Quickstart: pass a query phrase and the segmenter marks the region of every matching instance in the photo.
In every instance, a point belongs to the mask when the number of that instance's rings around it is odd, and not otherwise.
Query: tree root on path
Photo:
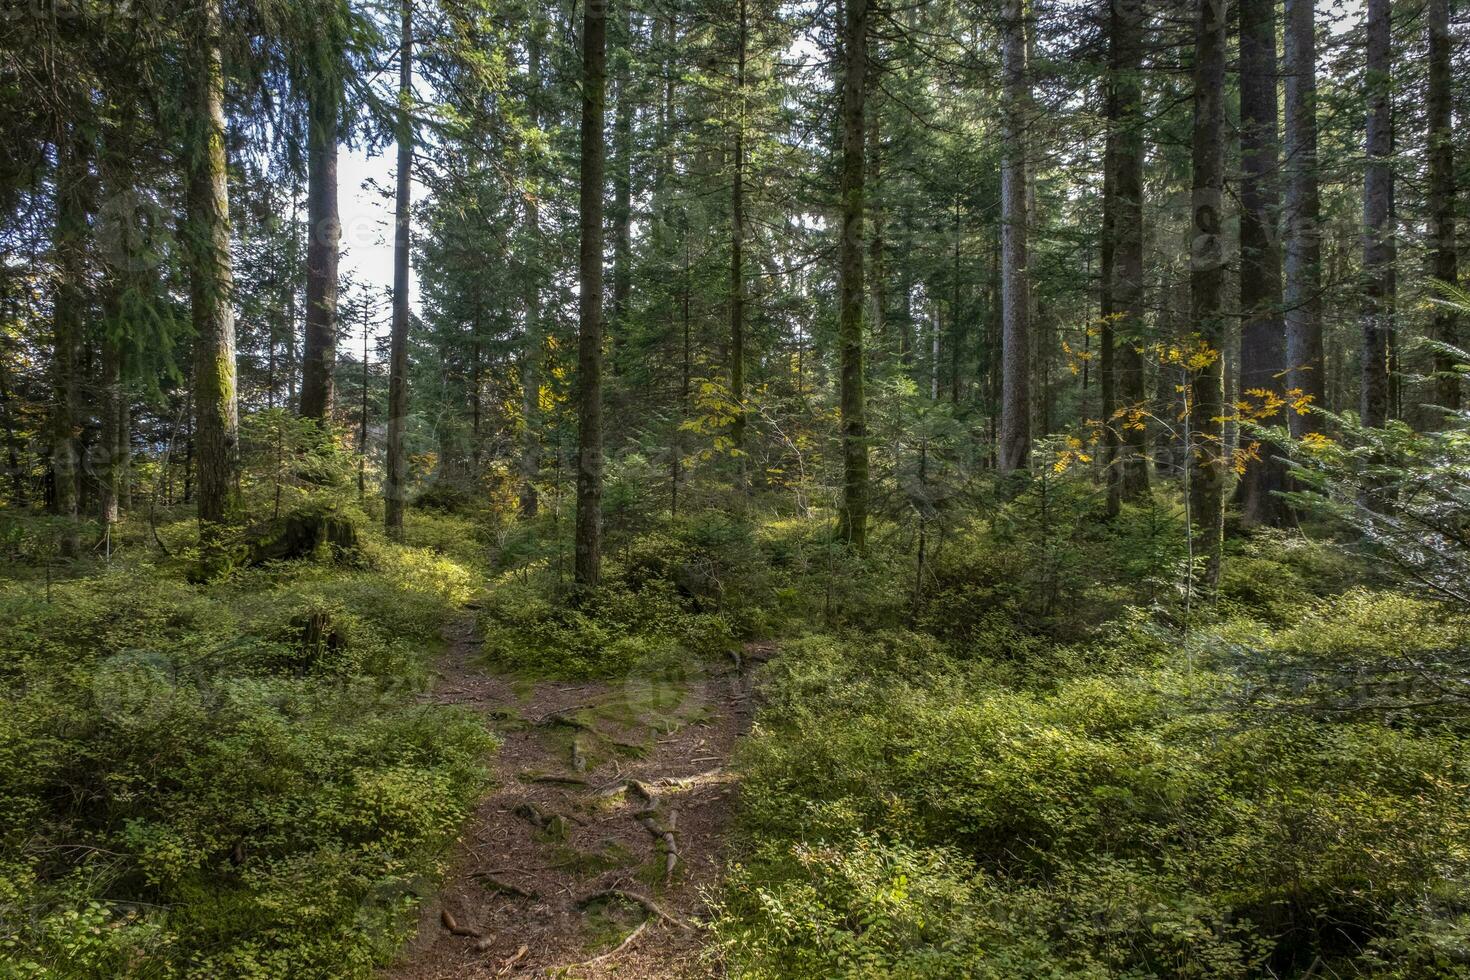
[[[539,897],[535,892],[527,890],[499,878],[489,872],[480,871],[471,873],[470,877],[479,880],[486,889],[505,894],[528,899],[535,899]]]
[[[491,940],[485,939],[485,934],[476,929],[470,929],[466,926],[461,926],[449,908],[440,909],[440,923],[451,936],[462,936],[466,939],[479,939],[475,949],[487,949]]]
[[[534,724],[538,726],[562,726],[589,732],[596,733],[595,727],[590,723],[575,717],[575,712],[585,710],[589,706],[583,706],[550,712],[537,720]]]
[[[578,909],[584,909],[595,902],[606,899],[618,899],[641,907],[650,915],[660,920],[683,929],[692,930],[694,926],[668,912],[652,899],[634,892],[616,888],[594,891],[576,902]]]
[[[503,960],[499,969],[496,974],[497,977],[502,977],[508,975],[519,961],[527,955],[529,951],[529,947],[523,943],[513,955]]]
[[[590,967],[610,959],[620,953],[635,941],[645,930],[650,922],[646,919],[635,928],[614,948],[602,954],[580,962],[561,967],[553,968],[556,974],[564,975],[568,971]],[[548,975],[552,975],[552,970],[548,970]]]
[[[678,863],[679,857],[676,839],[674,833],[674,827],[677,821],[677,812],[670,813],[668,825],[659,824],[656,812],[650,809],[636,814],[635,818],[654,838],[662,843],[665,856],[665,864],[664,875],[665,879],[670,878]]]

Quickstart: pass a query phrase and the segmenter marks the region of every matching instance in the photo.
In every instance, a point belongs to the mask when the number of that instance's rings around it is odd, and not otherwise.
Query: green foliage
[[[416,704],[445,614],[471,596],[474,579],[463,567],[429,550],[370,541],[371,566],[350,570],[309,563],[280,563],[243,571],[204,590],[182,582],[178,565],[131,562],[45,590],[29,583],[0,586],[0,614],[7,623],[0,732],[0,940],[6,976],[348,977],[369,975],[413,926],[415,895],[431,888],[435,863],[485,782],[483,759],[491,745],[478,720],[463,712]]]
[[[1215,709],[1230,676],[1159,668],[1069,679],[1044,692],[995,686],[983,661],[948,662],[932,641],[910,640],[902,655],[866,639],[859,644],[813,639],[789,648],[768,669],[769,707],[745,752],[745,820],[756,841],[729,893],[722,932],[728,951],[752,976],[1250,976],[1306,969],[1314,956],[1365,969],[1357,949],[1406,949],[1402,919],[1421,915],[1424,883],[1440,880],[1438,903],[1456,916],[1470,898],[1456,882],[1469,870],[1461,840],[1470,827],[1470,806],[1461,790],[1469,773],[1455,737],[1296,717],[1260,718],[1246,725]],[[1414,963],[1433,953],[1415,948]]]
[[[481,614],[480,628],[487,660],[502,669],[531,676],[573,678],[616,677],[651,669],[659,670],[686,661],[702,661],[722,656],[733,647],[733,632],[722,615],[691,612],[670,582],[649,583],[636,591],[611,582],[576,609],[550,602],[533,588],[508,582],[495,590]]]

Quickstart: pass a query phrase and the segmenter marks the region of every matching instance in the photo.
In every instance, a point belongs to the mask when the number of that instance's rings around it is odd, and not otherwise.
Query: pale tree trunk
[[[844,483],[838,533],[856,552],[866,550],[869,475],[863,357],[864,257],[863,253],[865,114],[868,30],[868,0],[845,0],[841,118],[842,144],[840,187],[842,218],[839,263],[840,407],[844,469]]]
[[[1287,363],[1278,224],[1280,203],[1278,183],[1279,163],[1275,0],[1238,0],[1240,46],[1241,258],[1240,286],[1242,311],[1240,381],[1242,400],[1256,406],[1263,398],[1249,393],[1264,391],[1283,396]],[[1241,517],[1247,525],[1280,526],[1287,513],[1279,494],[1286,486],[1286,470],[1273,446],[1263,445],[1257,448],[1258,459],[1247,459],[1240,486]],[[1286,421],[1279,413],[1262,421],[1275,425]],[[1242,430],[1242,440],[1253,438]]]
[[[1288,388],[1300,390],[1315,407],[1324,407],[1325,377],[1321,316],[1321,242],[1316,107],[1316,55],[1314,9],[1315,0],[1285,0],[1285,155],[1287,162],[1285,288]],[[1318,427],[1313,414],[1288,414],[1293,436],[1299,437]]]
[[[1225,0],[1200,0],[1195,50],[1192,167],[1191,317],[1201,345],[1209,351],[1208,363],[1190,372],[1187,417],[1190,428],[1190,502],[1194,556],[1205,558],[1205,585],[1211,589],[1218,578],[1220,556],[1223,545],[1223,491],[1228,464],[1224,450],[1223,412],[1226,329],[1221,307],[1225,265],[1222,219],[1224,171],[1224,96],[1227,29]]]
[[[57,139],[56,212],[54,239],[56,284],[53,301],[52,402],[49,421],[52,446],[53,512],[67,521],[59,545],[64,557],[77,557],[81,550],[78,522],[80,506],[81,386],[84,317],[86,306],[86,251],[90,233],[88,214],[90,198],[89,145],[78,127],[69,127]]]
[[[222,24],[220,0],[204,0],[202,32],[194,57],[197,76],[193,84],[198,111],[188,173],[188,209],[192,320],[196,332],[193,395],[196,416],[194,442],[198,487],[198,516],[202,543],[211,544],[218,527],[237,517],[239,456],[234,313],[223,95],[223,71],[220,51]]]
[[[1025,24],[1022,0],[1005,0],[1002,11],[1003,129],[1001,176],[1003,350],[999,466],[1002,473],[1028,469],[1031,446],[1031,403],[1029,391],[1029,277],[1027,265],[1027,186],[1026,133],[1029,93],[1027,76]]]
[[[411,118],[413,25],[412,18],[412,0],[402,0],[399,63],[399,105],[396,136],[397,154],[394,253],[393,304],[390,334],[389,394],[386,457],[385,508],[385,528],[391,539],[402,540],[407,489],[407,459],[405,441],[408,407],[408,352],[412,166],[414,150],[414,137]]]
[[[1144,370],[1139,348],[1144,338],[1144,229],[1143,224],[1144,112],[1142,102],[1143,34],[1144,18],[1142,0],[1114,0],[1116,50],[1115,73],[1118,131],[1114,157],[1115,231],[1116,238],[1111,296],[1116,318],[1114,364],[1116,397],[1125,414],[1120,432],[1114,494],[1127,502],[1148,493],[1147,431],[1142,415],[1145,401]]]
[[[1449,0],[1427,0],[1427,26],[1429,50],[1427,109],[1431,254],[1431,271],[1434,278],[1448,285],[1458,285],[1455,209],[1456,204],[1454,145],[1452,122],[1451,45],[1449,31]],[[1434,359],[1436,404],[1446,409],[1457,409],[1461,406],[1459,377],[1453,373],[1454,357],[1437,352]],[[1456,314],[1452,306],[1440,305],[1435,308],[1431,332],[1432,338],[1447,344],[1458,346]]]
[[[526,263],[524,334],[520,362],[522,413],[520,457],[521,485],[519,501],[522,515],[527,518],[536,516],[540,504],[536,484],[540,477],[540,447],[538,427],[540,404],[540,378],[539,367],[542,354],[539,247],[540,243],[539,202],[540,184],[537,178],[526,198],[525,213],[525,229],[526,247],[533,258]],[[527,108],[530,125],[534,130],[540,126],[542,24],[538,12],[534,13],[528,45],[528,85]],[[535,175],[539,179],[539,167]]]
[[[602,402],[603,202],[605,139],[606,35],[606,3],[586,3],[583,25],[583,67],[579,212],[580,218],[579,275],[579,325],[578,390],[580,415],[574,575],[577,586],[584,590],[595,588],[600,582],[603,463]]]
[[[745,308],[746,288],[744,270],[745,205],[744,200],[745,160],[744,130],[745,122],[745,92],[748,33],[747,0],[737,0],[738,12],[736,65],[735,120],[732,143],[730,313],[730,393],[735,412],[730,431],[733,448],[736,452],[740,489],[748,489],[748,471],[744,455],[745,448],[746,418],[743,405],[745,374]]]
[[[1395,282],[1393,269],[1396,251],[1392,225],[1393,200],[1391,91],[1392,79],[1391,17],[1390,0],[1367,0],[1367,77],[1368,107],[1365,148],[1368,161],[1365,174],[1364,197],[1363,277],[1360,415],[1365,426],[1382,426],[1388,419],[1391,393],[1388,360],[1394,324]]]
[[[306,309],[300,415],[317,421],[325,428],[330,420],[334,404],[340,224],[339,220],[337,166],[340,93],[318,80],[310,95],[308,142],[308,224]]]

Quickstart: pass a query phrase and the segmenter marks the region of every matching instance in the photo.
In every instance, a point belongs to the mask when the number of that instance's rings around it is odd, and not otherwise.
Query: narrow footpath
[[[440,894],[424,904],[418,934],[383,977],[392,980],[544,976],[646,978],[721,976],[721,965],[706,952],[706,904],[718,886],[738,790],[728,765],[734,746],[750,725],[750,671],[774,652],[770,644],[751,644],[725,665],[692,665],[677,679],[636,677],[584,683],[534,682],[498,675],[478,663],[479,647],[469,619],[453,625],[435,689],[425,700],[477,710],[503,742],[492,763],[495,785],[464,826]]]

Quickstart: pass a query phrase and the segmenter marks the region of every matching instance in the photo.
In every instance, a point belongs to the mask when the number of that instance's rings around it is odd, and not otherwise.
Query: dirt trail
[[[465,824],[442,889],[434,901],[425,902],[417,937],[383,976],[387,980],[532,976],[676,978],[718,976],[720,967],[701,954],[705,900],[718,882],[737,790],[727,764],[736,741],[749,727],[749,669],[772,653],[766,644],[749,645],[741,658],[716,668],[690,663],[678,681],[646,677],[582,683],[522,683],[476,664],[478,645],[467,622],[454,626],[437,687],[427,700],[477,709],[504,742],[493,760],[495,786]]]

